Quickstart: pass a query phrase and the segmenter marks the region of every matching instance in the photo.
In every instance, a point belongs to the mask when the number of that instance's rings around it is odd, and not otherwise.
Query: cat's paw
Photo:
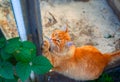
[[[48,51],[49,51],[50,45],[48,41],[44,41],[42,48],[42,50],[43,52]]]

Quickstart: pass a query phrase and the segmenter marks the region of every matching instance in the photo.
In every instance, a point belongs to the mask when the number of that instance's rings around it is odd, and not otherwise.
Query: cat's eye
[[[54,36],[57,36],[57,33],[54,33]]]
[[[55,40],[60,43],[62,41],[59,39]]]

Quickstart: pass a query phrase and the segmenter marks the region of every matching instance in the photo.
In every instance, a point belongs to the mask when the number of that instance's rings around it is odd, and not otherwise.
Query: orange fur
[[[115,60],[119,57],[120,60],[120,50],[119,52],[107,54],[108,53],[103,54],[97,49],[93,46],[86,45],[86,46],[79,47],[75,47],[75,45],[67,46],[66,43],[71,41],[70,37],[68,33],[68,29],[64,30],[66,31],[58,30],[54,31],[51,36],[51,38],[52,42],[44,41],[43,54],[49,59],[53,66],[54,67],[53,70],[66,76],[72,78],[76,80],[93,80],[98,78],[102,73],[105,67],[109,64]],[[51,50],[48,49],[51,48]]]

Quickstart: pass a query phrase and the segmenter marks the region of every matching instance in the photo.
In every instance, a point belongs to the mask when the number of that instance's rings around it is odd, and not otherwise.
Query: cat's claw
[[[44,41],[42,48],[43,51],[48,51],[50,46],[49,42],[48,41]]]

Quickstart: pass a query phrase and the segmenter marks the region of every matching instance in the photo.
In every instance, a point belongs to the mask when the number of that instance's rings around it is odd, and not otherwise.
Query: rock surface
[[[96,46],[100,51],[104,53],[107,52],[111,52],[116,50],[115,46],[116,44],[116,40],[117,42],[120,37],[120,36],[118,36],[120,33],[120,23],[110,7],[109,6],[106,0],[89,0],[88,2],[84,2],[80,1],[75,2],[72,0],[64,0],[63,2],[59,0],[42,0],[41,3],[42,22],[43,26],[43,32],[44,36],[50,37],[51,32],[52,32],[56,29],[63,29],[63,28],[67,23],[69,30],[69,32],[73,41],[76,46],[80,46],[85,45],[87,44]],[[53,15],[57,22],[57,23],[54,24],[50,26],[44,26],[51,21],[55,21],[51,17],[49,13],[49,12]],[[106,36],[110,38],[105,38]],[[110,35],[111,37],[107,36]]]

